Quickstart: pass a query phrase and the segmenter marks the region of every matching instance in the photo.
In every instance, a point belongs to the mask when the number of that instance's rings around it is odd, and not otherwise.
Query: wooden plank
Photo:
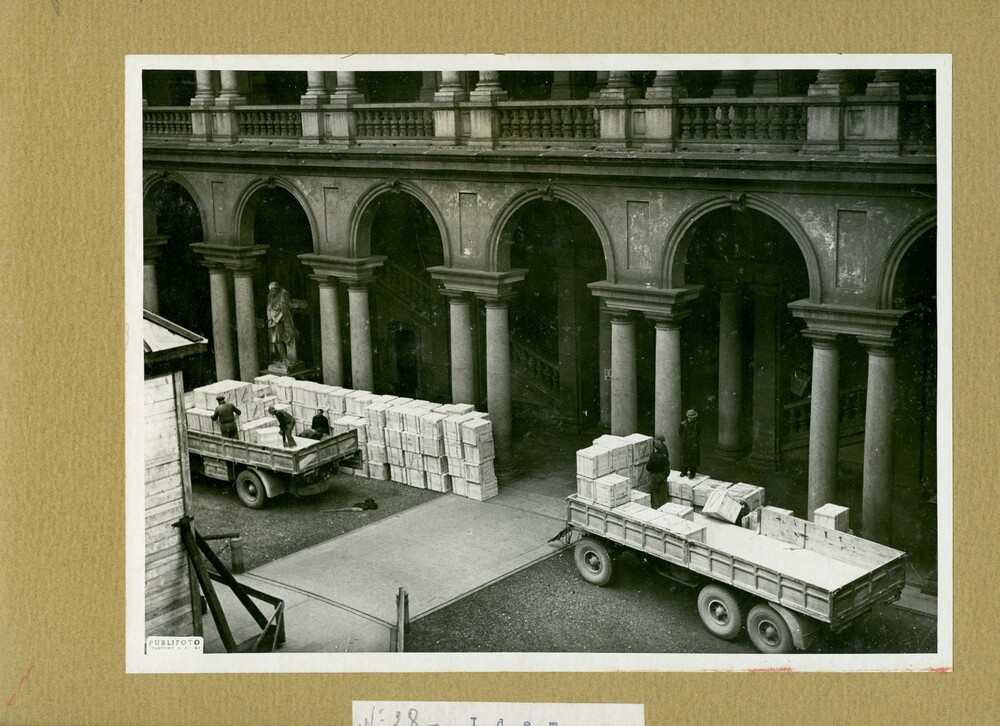
[[[179,471],[172,475],[161,479],[157,481],[148,482],[146,486],[146,497],[148,501],[149,496],[159,495],[165,492],[177,491],[178,498],[182,496],[181,487],[181,477]],[[147,501],[147,508],[149,506]]]
[[[760,534],[764,536],[779,540],[795,547],[803,547],[805,543],[805,527],[806,521],[790,515],[783,514],[772,509],[762,508],[760,518]]]
[[[172,524],[185,515],[184,512],[183,502],[173,502],[146,512],[145,519],[147,531],[155,526],[163,524]]]
[[[169,485],[164,481],[164,485],[156,490],[147,490],[145,498],[145,509],[147,512],[152,509],[159,507],[171,502],[180,502],[183,506],[183,493],[180,487],[180,478],[178,474]]]
[[[190,460],[187,442],[187,424],[186,417],[183,413],[184,395],[183,373],[177,371],[173,376],[173,396],[178,414],[176,417],[176,434],[179,446],[179,459],[181,479],[181,490],[185,515],[191,514],[193,510],[193,502],[191,486]],[[192,603],[195,602],[192,596]]]
[[[144,405],[157,402],[171,397],[172,383],[171,376],[168,374],[151,378],[144,380]]]
[[[147,485],[152,482],[158,481],[168,476],[176,474],[180,472],[180,465],[179,461],[168,461],[159,464],[153,465],[146,464],[145,469],[145,481]]]
[[[805,528],[805,545],[806,549],[851,565],[868,569],[876,568],[901,556],[902,552],[862,538],[815,524],[807,521]]]

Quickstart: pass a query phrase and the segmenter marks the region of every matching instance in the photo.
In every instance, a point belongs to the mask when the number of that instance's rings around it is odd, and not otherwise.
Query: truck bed
[[[670,562],[829,624],[837,630],[878,602],[895,600],[903,588],[905,553],[793,517],[762,509],[759,530],[750,530],[695,513],[695,524],[706,526],[704,543],[692,540],[573,495],[568,498],[569,523],[582,530]]]
[[[189,430],[188,435],[189,452],[199,455],[261,468],[290,475],[299,475],[350,456],[358,450],[357,433],[352,430],[317,441],[298,439],[302,444],[293,448],[275,447],[241,441],[216,434]]]

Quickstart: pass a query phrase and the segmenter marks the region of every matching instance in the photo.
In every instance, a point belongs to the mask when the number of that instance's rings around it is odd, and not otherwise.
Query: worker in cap
[[[313,417],[311,423],[311,429],[321,435],[319,436],[328,436],[330,433],[330,426],[328,418],[324,414],[324,409],[317,409],[317,413]]]
[[[654,439],[652,452],[645,468],[650,474],[650,504],[652,508],[657,509],[668,501],[668,478],[670,467],[669,454],[663,435],[657,435]]]
[[[268,412],[276,417],[283,439],[283,443],[286,448],[294,448],[296,445],[294,437],[295,418],[286,411],[276,409],[273,405],[268,407]]]
[[[697,410],[689,409],[686,413],[685,419],[680,423],[679,430],[682,447],[681,475],[693,479],[700,462],[700,429]]]
[[[227,403],[224,395],[219,395],[216,397],[219,405],[216,407],[212,416],[212,420],[219,423],[220,430],[223,436],[234,439],[238,438],[238,429],[236,417],[242,414],[241,410],[231,403]]]

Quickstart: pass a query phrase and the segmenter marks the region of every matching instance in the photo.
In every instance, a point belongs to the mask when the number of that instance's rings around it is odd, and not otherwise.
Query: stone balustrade
[[[852,96],[737,97],[560,101],[512,101],[378,104],[359,103],[279,106],[144,107],[143,126],[146,142],[183,140],[231,144],[262,139],[291,145],[320,144],[338,148],[389,144],[472,145],[499,148],[635,149],[657,151],[741,152],[745,151],[798,152],[862,151],[892,154],[935,153],[935,97],[862,95]]]

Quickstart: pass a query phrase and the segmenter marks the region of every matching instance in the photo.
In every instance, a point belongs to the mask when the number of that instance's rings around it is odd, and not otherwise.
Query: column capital
[[[667,289],[654,287],[650,285],[618,284],[602,281],[587,284],[593,295],[602,299],[611,314],[618,310],[636,311],[643,314],[672,316],[680,312],[683,306],[697,298],[704,287],[697,285],[692,285],[681,288]]]
[[[516,297],[516,293],[512,291],[501,293],[485,293],[477,294],[476,297],[484,302],[485,307],[497,309],[507,307],[510,301]]]
[[[687,308],[679,308],[669,312],[645,312],[644,317],[654,323],[656,329],[661,330],[675,330],[680,328],[683,320],[689,317],[691,311]]]
[[[886,338],[872,338],[864,336],[858,336],[859,343],[865,347],[869,355],[885,357],[890,357],[895,356],[898,338],[894,337]]]
[[[448,299],[449,304],[466,304],[471,302],[473,297],[468,291],[451,289],[445,287],[439,288],[439,292]]]
[[[143,240],[143,258],[144,264],[150,264],[155,263],[162,253],[162,248],[169,242],[169,235],[152,235],[150,236],[145,236]]]
[[[202,255],[205,266],[221,266],[234,272],[234,273],[243,271],[252,272],[259,264],[258,259],[267,253],[269,247],[264,245],[242,246],[242,247],[204,243],[197,243],[189,246],[196,252]]]
[[[894,336],[899,320],[907,311],[903,310],[879,309],[817,304],[806,300],[800,300],[787,304],[793,315],[804,320],[809,330],[814,332],[865,337],[874,340],[891,340]]]
[[[316,282],[319,287],[336,287],[338,281],[336,277],[328,274],[314,274],[309,276],[310,279]]]
[[[499,272],[452,268],[441,266],[436,266],[427,269],[433,279],[440,281],[446,289],[458,292],[468,292],[484,300],[490,297],[500,297],[513,292],[514,285],[522,281],[528,272],[527,269],[517,268]]]
[[[386,256],[378,255],[361,258],[352,258],[308,253],[297,256],[301,262],[313,269],[313,274],[319,277],[331,277],[347,284],[354,284],[366,283],[374,280],[376,272],[385,263]]]
[[[839,336],[835,333],[807,329],[802,332],[802,336],[809,340],[814,348],[825,349],[837,349],[839,346]]]

